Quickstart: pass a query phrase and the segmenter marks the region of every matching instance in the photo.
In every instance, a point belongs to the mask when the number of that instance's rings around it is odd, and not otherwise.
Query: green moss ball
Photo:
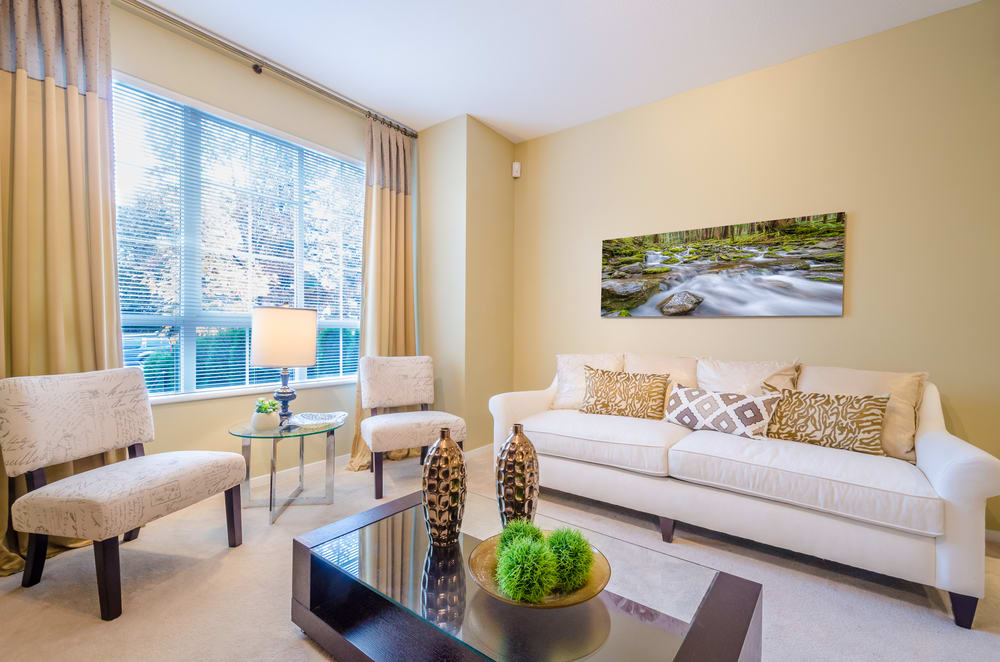
[[[498,559],[508,545],[519,538],[524,537],[540,542],[544,542],[544,536],[541,530],[529,520],[525,519],[511,519],[506,525],[503,530],[497,543],[496,554]]]
[[[584,585],[588,580],[594,557],[592,549],[589,543],[579,531],[566,528],[559,528],[551,533],[547,539],[547,543],[555,558],[558,578],[556,589],[564,593],[575,591]]]
[[[520,537],[509,544],[499,558],[496,573],[497,584],[501,591],[513,600],[537,603],[546,597],[556,586],[558,579],[556,558],[546,542],[540,541],[527,537]]]

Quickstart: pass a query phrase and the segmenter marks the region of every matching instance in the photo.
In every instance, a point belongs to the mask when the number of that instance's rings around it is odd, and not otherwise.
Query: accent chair
[[[434,400],[434,375],[432,358],[427,356],[407,357],[383,357],[365,356],[360,360],[360,382],[362,407],[371,410],[371,416],[362,421],[360,427],[362,437],[372,452],[371,470],[375,475],[375,499],[381,499],[383,495],[383,454],[389,451],[421,447],[420,464],[424,462],[428,447],[436,441],[441,428],[449,427],[451,436],[462,448],[466,435],[466,423],[461,417],[445,412],[428,409]],[[420,411],[393,411],[397,409],[420,405]]]
[[[111,621],[122,613],[118,535],[126,542],[137,539],[140,526],[224,491],[229,545],[236,548],[242,541],[239,485],[247,470],[242,454],[210,451],[174,451],[145,456],[144,445],[154,440],[151,408],[141,368],[125,368],[82,373],[0,379],[0,448],[9,477],[25,474],[28,492],[15,501],[10,511],[14,530],[30,534],[22,585],[27,588],[41,581],[49,535],[93,540],[101,618]],[[84,472],[47,484],[44,467],[126,447],[129,459]]]

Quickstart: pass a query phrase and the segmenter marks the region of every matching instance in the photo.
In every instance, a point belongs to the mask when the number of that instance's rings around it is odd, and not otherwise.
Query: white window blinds
[[[323,379],[357,373],[361,285],[362,220],[364,201],[364,168],[116,81],[113,92],[119,281],[125,364],[142,366],[150,392],[162,394],[278,382],[278,369],[256,369],[249,364],[250,309],[255,305],[290,305],[318,309],[317,365],[296,370],[294,380]]]

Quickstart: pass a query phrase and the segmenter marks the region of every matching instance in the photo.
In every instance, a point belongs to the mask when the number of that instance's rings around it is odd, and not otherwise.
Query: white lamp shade
[[[273,307],[259,307],[252,309],[251,349],[251,364],[258,367],[303,367],[316,365],[317,311],[312,309]]]

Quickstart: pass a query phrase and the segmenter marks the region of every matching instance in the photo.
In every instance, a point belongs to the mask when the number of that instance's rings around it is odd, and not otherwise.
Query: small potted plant
[[[255,431],[272,430],[279,427],[280,423],[280,418],[278,413],[279,403],[274,400],[263,398],[259,398],[256,403],[255,411],[251,419],[251,426]]]

